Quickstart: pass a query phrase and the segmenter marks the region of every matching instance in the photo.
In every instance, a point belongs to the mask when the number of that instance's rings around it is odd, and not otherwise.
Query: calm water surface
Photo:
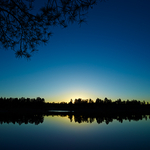
[[[65,149],[66,150],[84,150],[82,149],[90,150],[94,149],[95,150],[103,149],[105,150],[109,149],[110,150],[133,150],[137,149],[142,150],[150,150],[150,120],[143,119],[138,121],[134,121],[124,120],[122,124],[116,120],[114,120],[108,124],[104,122],[99,124],[95,121],[91,123],[84,122],[82,123],[74,122],[74,117],[71,123],[67,116],[63,117],[57,116],[51,117],[53,116],[45,116],[43,123],[40,123],[37,125],[29,123],[28,124],[22,123],[20,126],[18,123],[12,124],[14,123],[2,123],[0,126],[0,149],[3,150],[15,149],[16,150],[25,150],[34,149],[39,150],[44,149],[61,150]]]

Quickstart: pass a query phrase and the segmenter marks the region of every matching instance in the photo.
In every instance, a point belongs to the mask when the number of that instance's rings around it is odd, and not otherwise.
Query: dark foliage
[[[11,48],[15,53],[17,57],[21,57],[23,56],[27,58],[30,58],[33,52],[38,50],[36,48],[39,44],[43,43],[47,43],[52,34],[50,30],[51,25],[52,26],[60,26],[64,28],[66,28],[70,22],[71,23],[78,22],[79,26],[82,22],[85,22],[86,15],[90,7],[91,9],[95,3],[96,4],[97,1],[103,1],[101,0],[47,0],[47,2],[45,6],[41,8],[39,12],[37,14],[33,14],[34,10],[34,3],[36,3],[36,0],[23,0],[1,0],[0,3],[0,41],[2,45],[5,49]]]
[[[34,109],[35,107],[35,109],[39,108],[42,109],[43,105],[44,107],[45,102],[44,98],[37,97],[36,99],[24,98],[24,97],[17,99],[19,98],[2,98],[1,96],[0,101],[0,109],[10,110],[15,108],[17,112],[17,108],[19,109],[26,108],[30,108]]]
[[[120,99],[113,101],[110,99],[105,98],[104,100],[97,98],[95,102],[93,100],[89,99],[83,100],[80,98],[74,100],[74,104],[72,98],[71,100],[68,104],[64,102],[62,103],[47,103],[46,105],[47,109],[54,110],[68,110],[78,112],[94,113],[98,113],[105,114],[105,113],[109,114],[114,113],[112,114],[128,113],[133,114],[139,112],[145,113],[146,114],[150,112],[150,106],[149,102],[133,100],[129,101],[130,100],[124,101],[123,101]]]
[[[138,113],[149,114],[150,112],[150,104],[147,102],[143,101],[143,102],[135,100],[130,100],[132,101],[126,100],[128,101],[123,101],[120,99],[113,101],[109,99],[105,98],[104,100],[97,98],[95,102],[93,100],[89,99],[89,100],[76,99],[75,98],[74,103],[72,99],[69,103],[64,102],[58,103],[51,103],[47,102],[47,104],[44,99],[39,97],[35,98],[37,99],[23,98],[0,98],[0,112],[38,112],[47,112],[50,110],[67,110],[71,112],[73,111],[75,112],[93,114],[93,113],[110,114],[125,114],[123,113],[134,114]]]
[[[86,100],[79,98],[80,99],[75,99],[74,102],[74,104],[78,105],[79,104],[89,104],[97,106],[107,105],[107,106],[111,105],[126,106],[124,105],[128,106],[126,105],[131,106],[136,106],[145,105],[149,105],[149,102],[133,100],[129,101],[130,100],[123,101],[120,99],[118,99],[115,101],[110,100],[112,99],[104,98],[104,100],[97,98],[95,101],[90,99],[88,100],[87,98]]]

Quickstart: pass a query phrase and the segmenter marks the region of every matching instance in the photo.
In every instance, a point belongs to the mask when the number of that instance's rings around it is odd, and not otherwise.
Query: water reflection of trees
[[[104,123],[108,124],[116,120],[120,122],[121,123],[126,120],[131,121],[138,121],[143,119],[147,120],[150,119],[150,115],[144,114],[144,115],[139,113],[135,114],[119,114],[121,115],[115,114],[110,115],[106,114],[108,115],[103,115],[92,113],[94,114],[85,113],[83,114],[71,112],[70,113],[66,112],[65,113],[59,112],[52,112],[46,115],[49,116],[54,116],[52,117],[56,116],[63,117],[69,117],[67,118],[71,121],[69,122],[84,123],[90,123],[97,122],[99,124]]]
[[[39,123],[43,123],[45,115],[50,116],[55,116],[68,117],[71,122],[76,122],[81,123],[85,122],[90,123],[96,122],[99,124],[104,122],[107,124],[116,120],[122,123],[125,119],[130,121],[132,120],[136,121],[141,120],[144,118],[147,120],[147,115],[149,115],[150,115],[150,103],[148,102],[143,101],[143,102],[135,100],[129,101],[130,100],[124,101],[120,99],[113,101],[110,99],[105,98],[104,100],[97,98],[95,102],[91,99],[87,100],[80,99],[75,99],[73,103],[72,99],[69,103],[62,102],[60,103],[53,103],[45,102],[44,98],[42,98],[38,97],[33,99],[21,97],[23,98],[2,98],[1,96],[0,101],[0,124],[5,123],[16,123],[20,124],[24,123],[27,124],[29,123],[38,125]],[[66,110],[69,112],[57,112],[60,110]],[[52,110],[56,110],[56,112],[53,112],[52,111]]]
[[[109,123],[114,121],[115,120],[120,121],[118,122],[123,123],[124,120],[128,120],[129,121],[134,120],[132,121],[137,121],[141,120],[145,118],[146,120],[149,119],[150,119],[150,115],[141,115],[137,114],[139,115],[123,115],[117,116],[119,115],[107,116],[97,116],[93,117],[95,116],[81,115],[74,115],[74,122],[82,123],[86,122],[87,123],[93,123],[95,121],[99,124],[103,123],[103,122],[107,124],[109,124]],[[70,116],[68,117],[72,123],[73,118],[72,120],[73,116],[68,115]]]
[[[71,121],[69,122],[82,123],[91,123],[96,122],[99,124],[104,123],[108,124],[114,121],[115,120],[119,121],[121,123],[126,120],[131,121],[138,121],[143,119],[148,120],[146,119],[150,119],[150,115],[134,114],[136,115],[131,114],[125,115],[103,115],[91,114],[93,115],[87,114],[80,114],[71,112],[69,113],[65,112],[67,113],[58,112],[60,113],[54,112],[49,112],[51,113],[39,114],[19,114],[21,115],[13,114],[6,114],[0,115],[0,124],[6,123],[9,124],[9,123],[18,124],[20,125],[24,123],[25,124],[33,124],[37,125],[44,122],[44,116],[61,117],[69,117],[67,118]]]
[[[13,115],[7,114],[3,115],[5,114],[1,115],[0,116],[0,124],[7,123],[7,124],[11,123],[15,124],[16,123],[20,125],[24,123],[25,124],[30,124],[28,123],[32,124],[39,125],[37,124],[43,123],[44,119],[44,116],[41,114],[36,115],[34,114],[23,115],[25,114],[20,115],[12,114]]]
[[[123,114],[119,115],[115,114],[111,115],[103,115],[91,114],[93,115],[88,114],[84,113],[86,114],[72,113],[58,113],[54,112],[56,113],[52,113],[48,115],[55,117],[53,116],[67,117],[71,121],[69,122],[84,123],[90,123],[97,122],[99,124],[104,123],[109,124],[109,123],[114,121],[116,120],[120,122],[121,123],[126,120],[131,121],[138,121],[143,119],[147,120],[150,119],[150,115],[136,114]]]

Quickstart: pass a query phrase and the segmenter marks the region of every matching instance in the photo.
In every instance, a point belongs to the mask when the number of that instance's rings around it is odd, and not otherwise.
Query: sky
[[[150,0],[109,0],[106,2],[99,2],[89,12],[87,18],[87,23],[83,23],[80,27],[77,23],[71,24],[67,28],[63,29],[60,27],[56,27],[52,28],[53,35],[47,45],[41,45],[37,47],[39,51],[33,54],[30,60],[23,58],[16,58],[13,51],[1,48],[0,53],[0,97],[19,97],[34,98],[38,97],[45,98],[45,102],[61,102],[63,101],[68,102],[72,99],[79,98],[86,99],[90,98],[94,100],[98,98],[104,99],[106,97],[109,99],[116,100],[120,98],[123,100],[132,100],[134,99],[143,101],[144,100],[150,102]],[[37,1],[36,5],[40,6],[40,1]]]

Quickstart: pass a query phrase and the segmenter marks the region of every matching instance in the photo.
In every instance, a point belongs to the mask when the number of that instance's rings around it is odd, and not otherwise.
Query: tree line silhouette
[[[52,105],[53,104],[67,105],[68,104],[83,105],[89,104],[92,105],[148,105],[150,104],[149,102],[134,100],[130,100],[132,101],[126,100],[122,101],[120,98],[115,101],[112,101],[112,100],[105,97],[104,100],[103,100],[99,98],[96,99],[94,103],[94,100],[90,99],[83,99],[79,98],[74,100],[74,103],[72,99],[71,99],[69,103],[65,102],[59,102],[61,103],[57,102],[59,103],[51,102],[47,102]]]
[[[124,101],[123,101],[120,99],[113,101],[110,99],[106,98],[103,100],[98,98],[94,101],[91,99],[87,99],[85,100],[80,98],[73,101],[72,98],[69,103],[65,102],[56,103],[54,102],[45,102],[45,99],[40,97],[29,99],[31,98],[23,98],[25,97],[19,98],[2,98],[1,96],[0,101],[0,110],[1,114],[4,110],[11,111],[9,110],[18,111],[22,111],[26,109],[26,111],[40,111],[59,110],[66,110],[78,112],[82,112],[83,111],[87,113],[97,113],[95,112],[104,113],[129,113],[129,112],[133,114],[133,113],[138,112],[140,111],[144,113],[147,112],[147,115],[150,111],[150,104],[149,102],[133,100],[129,101],[130,100]]]
[[[143,102],[137,100],[133,100],[129,101],[130,100],[124,101],[123,102],[120,98],[115,101],[111,101],[113,100],[107,98],[106,96],[104,99],[105,100],[103,100],[99,98],[96,99],[94,103],[94,100],[90,99],[85,99],[87,100],[80,99],[82,98],[76,99],[74,100],[74,104],[90,104],[105,105],[146,105],[144,104],[148,105],[150,103],[148,102],[143,101]],[[73,103],[72,98],[69,103]]]
[[[3,109],[19,108],[42,108],[45,103],[45,99],[44,98],[36,97],[38,98],[33,98],[33,99],[21,97],[22,98],[2,98],[1,96],[0,101],[0,108]]]
[[[64,102],[58,103],[47,103],[47,106],[51,109],[65,109],[77,111],[86,111],[90,110],[90,112],[99,111],[117,111],[135,111],[140,110],[145,111],[143,110],[147,111],[149,110],[150,112],[150,104],[149,102],[134,100],[128,101],[130,100],[124,101],[120,100],[122,99],[118,99],[115,101],[110,100],[112,99],[104,98],[104,100],[103,100],[99,98],[98,97],[95,101],[91,99],[86,99],[86,100],[79,98],[80,99],[75,99],[74,102],[73,102],[72,98],[69,103]]]

